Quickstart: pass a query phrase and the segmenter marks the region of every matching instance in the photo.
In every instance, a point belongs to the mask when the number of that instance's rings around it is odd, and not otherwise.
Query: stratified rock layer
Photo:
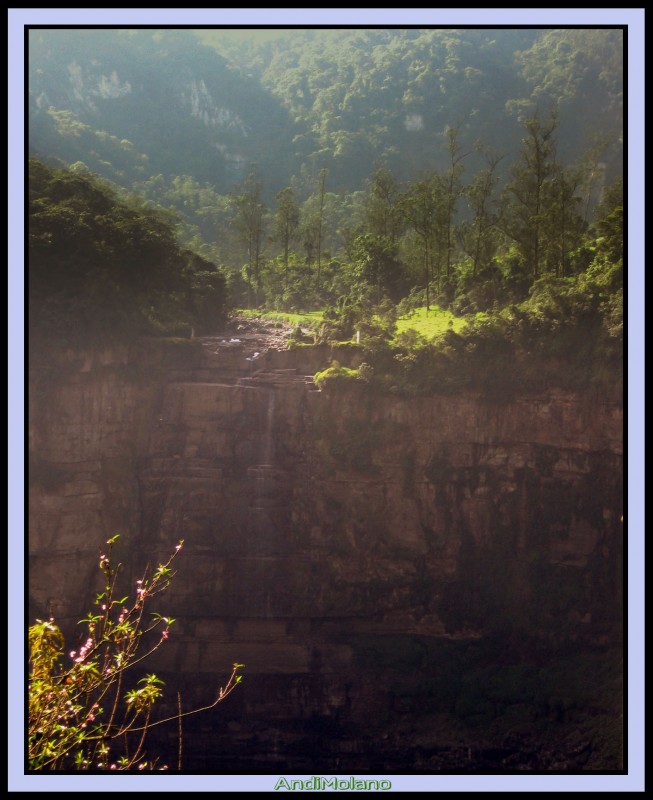
[[[263,344],[244,335],[196,342],[143,343],[132,350],[68,356],[32,369],[30,400],[30,613],[36,617],[50,609],[69,632],[87,609],[97,584],[97,545],[118,532],[133,580],[144,565],[166,555],[182,537],[186,543],[165,609],[179,620],[149,668],[183,691],[186,706],[211,700],[235,660],[246,664],[244,685],[217,711],[188,723],[186,766],[220,772],[415,771],[486,768],[545,769],[602,766],[607,750],[556,706],[556,690],[542,690],[557,663],[567,663],[567,679],[582,682],[583,669],[569,652],[611,659],[619,646],[622,616],[622,413],[616,404],[557,390],[496,405],[475,394],[421,397],[378,395],[361,381],[333,393],[317,391],[309,377],[328,353],[310,348],[264,353]],[[601,700],[607,707],[602,729],[618,723],[619,691]],[[488,671],[499,664],[518,671],[500,692]],[[554,716],[560,735],[551,741],[538,729]],[[517,742],[507,738],[507,729],[523,731]],[[472,684],[489,688],[475,701]]]

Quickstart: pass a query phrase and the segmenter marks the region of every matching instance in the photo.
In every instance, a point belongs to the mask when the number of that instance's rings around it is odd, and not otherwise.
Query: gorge
[[[122,556],[131,578],[185,540],[172,588],[161,604],[177,619],[169,640],[146,667],[165,679],[173,712],[178,688],[188,708],[210,700],[236,660],[245,664],[243,686],[214,712],[191,718],[184,731],[184,768],[221,773],[329,773],[620,769],[622,765],[622,407],[605,398],[555,389],[495,403],[473,392],[412,396],[375,393],[362,381],[320,392],[311,377],[333,357],[327,345],[287,348],[282,331],[237,321],[220,336],[183,340],[142,339],[131,345],[33,360],[30,368],[29,619],[52,612],[69,638],[95,595],[98,545],[120,532]],[[176,759],[177,730],[158,732],[158,744]]]

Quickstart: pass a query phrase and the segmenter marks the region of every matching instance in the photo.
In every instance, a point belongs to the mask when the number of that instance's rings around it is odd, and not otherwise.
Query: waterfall
[[[276,463],[275,422],[275,404],[276,398],[274,387],[267,388],[261,390],[258,433],[259,439],[255,461],[248,469],[248,477],[251,489],[249,506],[251,530],[259,547],[263,536],[267,540],[274,531],[273,510],[277,504],[278,482]]]
[[[265,431],[263,443],[263,455],[262,466],[271,466],[273,462],[275,446],[274,447],[273,430],[274,418],[276,394],[273,387],[268,393],[268,398],[266,420]]]

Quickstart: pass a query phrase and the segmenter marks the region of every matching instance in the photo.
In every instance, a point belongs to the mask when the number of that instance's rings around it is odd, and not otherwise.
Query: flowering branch
[[[104,589],[96,598],[97,611],[79,622],[87,626],[88,635],[81,648],[69,652],[70,667],[64,668],[65,648],[63,635],[53,619],[39,620],[29,629],[30,673],[29,685],[28,758],[30,771],[75,769],[91,770],[167,769],[158,766],[158,760],[145,760],[144,748],[146,734],[152,727],[177,720],[181,731],[181,718],[212,709],[228,696],[242,680],[241,664],[234,664],[228,681],[211,704],[183,713],[178,698],[178,715],[151,722],[152,705],[162,696],[163,682],[152,673],[142,678],[122,696],[123,675],[158,649],[168,638],[174,619],[153,612],[150,624],[144,620],[146,602],[167,589],[174,575],[171,564],[184,545],[181,540],[167,561],[150,573],[149,567],[136,583],[135,598],[128,604],[128,596],[118,599],[116,588],[122,564],[112,567],[112,553],[118,535],[106,542],[108,548],[99,550],[99,567],[104,576]],[[146,635],[158,629],[158,638],[153,644],[145,645]],[[132,748],[129,736],[139,734]]]

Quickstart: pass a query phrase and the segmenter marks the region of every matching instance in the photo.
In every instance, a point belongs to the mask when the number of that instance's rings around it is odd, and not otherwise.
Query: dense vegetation
[[[187,175],[212,185],[221,196],[246,175],[248,163],[258,163],[269,203],[294,175],[301,179],[315,175],[323,166],[329,170],[330,189],[338,194],[359,190],[377,162],[385,162],[400,180],[415,179],[421,169],[444,168],[448,160],[441,147],[448,127],[457,127],[467,150],[476,140],[506,156],[505,171],[519,148],[520,124],[535,108],[559,107],[563,137],[560,155],[567,164],[579,160],[589,145],[607,144],[602,156],[610,181],[620,173],[622,152],[623,32],[617,29],[490,30],[459,29],[294,29],[261,39],[254,31],[200,30],[195,37],[190,31],[36,30],[29,33],[29,100],[31,148],[42,155],[55,155],[70,163],[81,159],[93,170],[124,184],[155,175]],[[482,165],[482,158],[471,155],[467,167],[473,171]]]
[[[585,145],[596,132],[611,134],[613,159],[619,157],[622,103],[622,33],[616,30],[442,29],[392,29],[304,30],[281,31],[278,38],[262,42],[255,37],[213,30],[198,31],[201,41],[211,45],[243,74],[260,82],[281,103],[301,132],[294,143],[303,161],[329,166],[335,188],[353,188],[370,174],[376,162],[382,160],[402,179],[412,178],[421,169],[444,168],[447,157],[433,143],[445,140],[447,126],[458,126],[466,142],[480,141],[502,152],[515,152],[519,144],[518,124],[535,105],[559,107],[566,134],[564,158],[569,161],[579,158]]]
[[[622,31],[605,29],[533,30],[297,30],[262,39],[220,31],[31,31],[30,36],[30,147],[44,159],[71,166],[70,174],[36,164],[30,174],[30,308],[32,329],[66,340],[217,327],[224,311],[226,282],[231,305],[293,313],[323,310],[318,339],[348,340],[358,332],[368,367],[367,380],[389,390],[451,390],[478,384],[501,391],[519,363],[519,380],[526,385],[619,383],[621,366],[623,211],[621,181]],[[396,319],[413,313],[448,321],[444,330],[424,336]],[[113,191],[91,171],[117,184]]]
[[[38,341],[71,345],[112,342],[142,334],[162,333],[187,335],[191,326],[216,325],[225,314],[225,279],[212,265],[194,252],[180,249],[168,224],[155,212],[135,201],[128,203],[119,201],[112,189],[100,180],[49,167],[33,159],[29,166],[29,319],[30,331]]]

